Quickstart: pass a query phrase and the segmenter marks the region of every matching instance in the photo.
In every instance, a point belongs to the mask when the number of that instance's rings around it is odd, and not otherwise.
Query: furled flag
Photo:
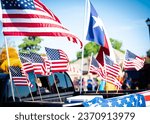
[[[105,74],[104,69],[100,63],[93,57],[92,58],[89,70],[90,73],[99,75],[101,78],[101,79],[105,79]]]
[[[120,69],[121,71],[121,67],[117,64],[116,64],[111,60],[109,56],[105,55],[104,58],[105,56],[104,60],[105,58],[104,62],[105,60],[105,65],[106,77],[106,81],[107,81],[111,83],[116,84],[116,80],[117,80],[116,78],[119,74]]]
[[[30,54],[25,53],[21,53],[19,54],[21,62],[23,67],[22,68],[26,74],[27,73],[33,71],[34,71],[33,66],[31,61],[31,57]]]
[[[138,56],[131,52],[132,51],[127,50],[125,56],[124,65],[123,63],[124,70],[132,70],[136,69],[137,71],[141,69],[142,67],[143,69],[145,59]]]
[[[128,95],[116,97],[104,99],[102,98],[96,97],[93,99],[87,102],[83,102],[83,105],[86,107],[144,107],[146,106],[144,96],[139,94],[131,94],[129,95]]]
[[[50,63],[51,72],[64,72],[68,71],[69,61],[67,54],[63,51],[59,49],[55,49],[47,48],[45,46],[46,53]]]
[[[34,72],[35,74],[39,74],[42,75],[47,76],[47,71],[45,67],[45,64],[43,59],[39,54],[30,52],[31,60],[33,66]]]
[[[98,15],[95,9],[91,3],[92,2],[88,1],[88,27],[87,31],[86,40],[90,41],[95,42],[99,45],[101,46],[100,51],[102,53],[100,57],[99,55],[97,58],[98,62],[102,64],[103,66],[103,51],[106,55],[110,55],[110,56],[115,62],[115,57],[114,52],[108,37],[107,38],[106,31],[104,25],[102,21]]]
[[[82,48],[82,43],[79,38],[74,35],[60,23],[59,19],[55,16],[53,12],[46,7],[40,0],[1,0],[2,10],[2,18],[3,28],[3,32],[5,36],[46,36],[63,37],[67,37],[69,41],[73,40],[73,43],[79,43]]]
[[[21,68],[20,67],[10,66],[10,68],[9,66],[10,70],[13,82],[14,82],[15,86],[28,86],[32,87],[33,86],[26,75],[22,73]]]

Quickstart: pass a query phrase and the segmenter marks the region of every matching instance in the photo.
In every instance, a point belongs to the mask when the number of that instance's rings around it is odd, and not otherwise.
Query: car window
[[[70,87],[72,87],[72,91],[74,91],[74,89],[72,83],[72,82],[69,77],[66,73],[56,73],[53,75],[49,76],[49,82],[51,86],[55,85],[54,82],[55,77],[56,75],[59,81],[59,83],[57,83],[57,86],[60,92],[65,92],[69,91],[68,88],[70,89]]]
[[[59,81],[59,83],[57,85],[59,92],[61,93],[63,92],[74,91],[73,85],[71,80],[69,76],[65,73],[54,73],[53,75],[47,76],[43,76],[37,75],[36,77],[33,73],[29,73],[29,78],[31,82],[33,85],[33,87],[21,86],[14,86],[13,84],[14,89],[14,93],[15,97],[25,97],[30,96],[30,91],[31,90],[33,96],[39,95],[38,93],[38,89],[37,80],[38,78],[38,80],[41,84],[40,83],[39,87],[41,91],[41,94],[49,93],[53,94],[51,93],[59,93],[56,91],[52,91],[52,87],[56,84],[54,84],[54,79],[56,75]],[[11,97],[12,96],[11,87],[10,83],[9,82],[8,89],[8,97]],[[28,89],[30,88],[30,90]]]
[[[28,75],[30,81],[33,86],[32,87],[24,86],[15,86],[13,82],[12,82],[11,81],[8,85],[8,97],[11,97],[12,96],[11,85],[10,84],[12,83],[13,84],[14,93],[15,97],[19,97],[17,98],[22,97],[26,97],[30,95],[30,89],[33,95],[36,94],[37,89],[36,80],[35,76],[33,72],[29,72]]]

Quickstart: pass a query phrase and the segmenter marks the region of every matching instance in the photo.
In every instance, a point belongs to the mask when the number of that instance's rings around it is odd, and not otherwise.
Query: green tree
[[[19,52],[22,52],[20,53],[25,52],[23,53],[35,52],[35,53],[40,50],[41,46],[39,44],[41,43],[42,39],[38,37],[37,37],[29,36],[31,37],[27,37],[23,39],[23,43],[18,46],[19,48]]]
[[[110,38],[110,42],[111,42],[113,48],[123,53],[125,53],[125,51],[121,49],[122,45],[122,42],[112,38]]]
[[[84,57],[87,57],[91,55],[92,52],[94,55],[97,54],[100,48],[101,47],[94,42],[89,42],[89,43],[85,45],[84,50]],[[122,45],[122,42],[112,38],[110,38],[110,42],[111,42],[113,48],[120,51],[120,52],[125,53],[125,51],[121,49]],[[82,55],[82,53],[80,50],[78,53],[77,51],[76,57],[77,55],[77,59],[81,59]]]
[[[94,55],[98,52],[100,47],[99,48],[99,44],[98,46],[95,42],[89,42],[89,43],[85,45],[84,50],[84,57],[88,57],[89,56],[93,53]],[[82,52],[81,51],[76,53],[78,54],[76,55],[78,60],[79,59],[82,57]]]
[[[149,57],[150,59],[150,49],[145,53],[147,53],[147,57]]]

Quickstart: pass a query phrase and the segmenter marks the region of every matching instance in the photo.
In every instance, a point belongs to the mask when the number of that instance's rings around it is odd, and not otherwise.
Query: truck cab
[[[0,73],[0,93],[1,91],[0,98],[0,106],[7,106],[5,107],[12,106],[54,106],[58,107],[58,106],[62,107],[65,102],[66,98],[73,96],[75,94],[75,90],[71,79],[69,75],[67,73],[63,73],[61,72],[59,73],[54,73],[49,76],[44,76],[38,75],[35,77],[34,75],[30,74],[29,77],[31,82],[33,86],[32,87],[24,86],[15,86],[13,83],[14,99],[13,98],[12,91],[11,82],[9,78],[9,74],[6,74]],[[57,83],[55,79],[56,77],[59,82]],[[55,91],[54,89],[55,86]],[[14,100],[15,98],[15,102]]]

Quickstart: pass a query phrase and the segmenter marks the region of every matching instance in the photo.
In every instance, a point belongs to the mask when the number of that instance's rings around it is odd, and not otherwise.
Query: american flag
[[[45,48],[47,56],[49,60],[50,64],[51,72],[64,72],[68,71],[69,61],[68,57],[65,52],[59,49],[57,49]]]
[[[47,76],[47,71],[45,67],[44,60],[43,59],[39,54],[30,52],[31,60],[33,67],[35,75],[36,74],[44,75]]]
[[[143,69],[145,59],[138,56],[131,52],[132,51],[127,50],[126,53],[124,62],[124,66],[123,64],[125,70],[132,70],[136,69],[137,71],[141,69],[142,67]]]
[[[20,58],[20,59],[22,63],[23,67],[21,68],[25,71],[24,72],[28,73],[29,72],[34,71],[34,70],[31,60],[30,54],[25,53],[21,53],[19,54]]]
[[[109,56],[105,55],[105,69],[107,77],[106,75],[106,81],[107,81],[114,84],[116,82],[116,78],[119,74],[120,69],[121,70],[120,66],[112,61]]]
[[[150,90],[146,90],[148,91],[139,92],[136,94],[140,94],[144,96],[146,102],[146,106],[149,107],[150,107]]]
[[[26,75],[22,73],[21,68],[20,67],[10,66],[9,69],[10,67],[11,76],[12,74],[12,79],[16,87],[17,86],[28,86],[32,87],[33,86]]]
[[[3,32],[5,36],[48,36],[61,37],[65,37],[69,38],[67,39],[74,42],[72,43],[79,43],[82,48],[82,43],[79,38],[74,35],[60,23],[59,19],[55,16],[53,12],[46,7],[40,0],[1,0],[2,8],[2,16],[3,28]]]
[[[46,76],[48,76],[52,74],[51,71],[50,64],[51,64],[47,57],[48,56],[40,56],[43,58],[44,64],[46,71]]]
[[[129,95],[128,95],[116,97],[104,99],[105,98],[96,97],[93,99],[87,102],[83,102],[83,105],[86,107],[144,107],[146,106],[144,96],[140,94],[131,94]]]
[[[118,89],[122,89],[122,85],[120,81],[116,78],[114,78],[114,82],[113,83],[116,87]]]
[[[102,78],[100,79],[105,79],[105,73],[103,68],[101,64],[93,57],[92,58],[89,70],[89,72],[93,74],[97,74]]]

